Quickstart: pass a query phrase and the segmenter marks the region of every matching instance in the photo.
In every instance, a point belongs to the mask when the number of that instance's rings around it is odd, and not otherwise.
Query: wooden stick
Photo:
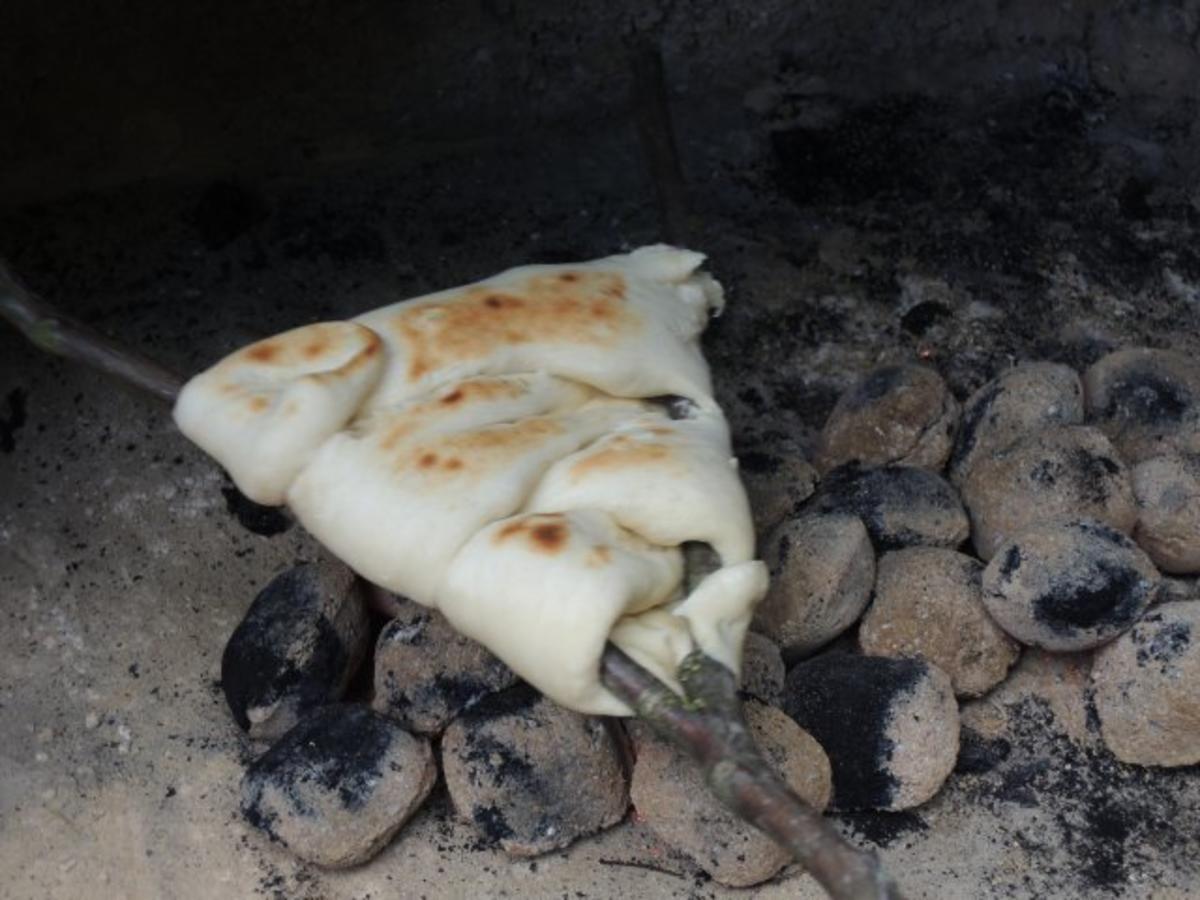
[[[830,823],[792,792],[756,748],[742,715],[733,672],[698,650],[684,659],[677,673],[686,693],[681,698],[610,642],[602,656],[602,682],[663,738],[672,742],[694,759],[717,798],[738,816],[760,829],[785,848],[813,875],[834,900],[901,900],[901,895],[874,855],[856,849],[843,839]]]
[[[172,404],[183,383],[182,379],[149,358],[124,347],[86,325],[63,315],[39,298],[18,279],[4,260],[0,257],[0,317],[10,322],[36,347],[52,354],[75,360]]]

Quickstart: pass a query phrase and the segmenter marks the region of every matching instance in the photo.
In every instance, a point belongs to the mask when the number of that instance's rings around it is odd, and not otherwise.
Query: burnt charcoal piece
[[[750,886],[772,877],[792,859],[789,852],[722,806],[706,784],[702,772],[686,754],[655,735],[644,722],[632,722],[629,729],[637,753],[630,794],[641,820],[668,845],[686,854],[720,883],[732,886]],[[832,788],[830,762],[817,741],[780,710],[752,701],[744,706],[748,728],[755,742],[789,787],[814,810],[822,811],[828,803]]]
[[[230,483],[221,489],[226,505],[226,510],[246,529],[261,536],[271,537],[284,532],[292,527],[293,521],[283,508],[260,505],[249,499]]]
[[[513,685],[518,681],[514,673],[480,644],[457,633],[438,612],[404,600],[396,618],[384,627],[376,643],[373,708],[416,733],[438,735],[458,713],[490,694]]]
[[[857,384],[841,396],[822,429],[815,461],[822,473],[850,461],[858,461],[866,465],[896,463],[939,470],[948,458],[959,416],[959,406],[940,376],[934,370],[918,365],[888,365],[873,369]]]
[[[1200,603],[1193,601],[1163,603],[1130,630],[1098,652],[1091,671],[1103,739],[1116,757],[1124,762],[1142,765],[1181,766],[1200,763],[1200,695],[1196,687],[1200,682]]]
[[[818,479],[816,470],[807,460],[800,446],[787,436],[773,436],[736,447],[740,475],[745,486],[757,533],[764,535],[797,509],[813,492]]]
[[[1134,534],[1135,539],[1161,570],[1173,574],[1200,574],[1200,453],[1171,454],[1147,459],[1134,468],[1132,475],[1133,488],[1138,506],[1138,519]]]
[[[1060,524],[1052,523],[1028,529],[1000,548],[983,573],[983,602],[998,625],[1019,641],[1053,651],[1083,650],[1103,644],[1130,628],[1142,615],[1158,591],[1160,578],[1149,558],[1125,535],[1096,519]]]
[[[241,809],[246,821],[305,860],[325,867],[338,868],[366,862],[387,844],[427,797],[438,774],[429,742],[408,734],[396,724],[360,706],[338,704],[312,712],[248,768],[241,785]]]
[[[742,693],[766,703],[775,703],[782,691],[786,670],[780,649],[769,637],[748,630],[743,643],[740,688]]]
[[[950,459],[949,476],[952,483],[960,486],[976,461],[1005,449],[1026,436],[1047,426],[1083,423],[1083,388],[1078,374],[1067,366],[1055,363],[1040,362],[1023,364],[1008,370],[973,393],[964,406],[962,420]]]
[[[809,655],[848,629],[859,617],[868,604],[875,575],[875,556],[866,528],[857,516],[833,513],[828,515],[804,515],[783,523],[767,540],[764,556],[772,575],[767,595],[756,610],[753,626],[780,646],[784,659],[794,661]]]
[[[868,468],[852,461],[833,470],[824,479],[806,509],[823,513],[839,512],[857,515],[866,527],[876,551],[880,553],[913,545],[924,545],[956,548],[969,534],[969,525],[966,513],[957,493],[951,485],[935,473],[917,467],[896,465]]]
[[[352,571],[336,560],[325,558],[319,562],[297,566],[278,575],[260,592],[227,644],[222,659],[222,686],[229,706],[238,724],[256,739],[273,740],[292,728],[308,711],[339,699],[365,654],[369,643],[369,618],[362,592]]]
[[[866,655],[921,658],[936,665],[949,676],[958,696],[979,697],[1003,680],[1019,653],[1019,646],[991,620],[982,602],[981,582],[982,564],[972,557],[944,548],[916,547],[887,553],[878,562],[873,601],[858,630],[859,644]]]
[[[1128,465],[1135,465],[1146,459],[1172,450],[1200,452],[1200,361],[1178,352],[1140,348],[1130,348],[1111,353],[1090,366],[1084,375],[1085,401],[1088,415],[1110,438]]]
[[[1100,519],[1123,533],[1132,533],[1137,514],[1130,474],[1103,433],[1093,427],[1068,425],[1045,428],[1020,440],[1003,451],[977,460],[962,486],[963,497],[970,514],[974,547],[981,559],[990,560],[1000,544],[1031,526],[1054,521],[1063,522],[1087,518]]]
[[[618,751],[602,719],[571,712],[542,697],[524,685],[490,696],[452,722],[442,738],[442,764],[449,793],[457,812],[466,821],[473,823],[486,843],[496,843],[513,856],[533,856],[555,850],[622,820],[628,805],[628,791]]]
[[[941,670],[920,660],[831,654],[798,664],[787,675],[781,707],[821,744],[832,763],[834,793],[831,810],[900,810],[917,806],[934,796],[952,770],[959,752],[959,712],[949,679]]]

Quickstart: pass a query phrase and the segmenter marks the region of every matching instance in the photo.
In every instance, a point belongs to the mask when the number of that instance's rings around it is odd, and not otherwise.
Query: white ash
[[[1134,538],[1161,570],[1173,574],[1200,574],[1200,453],[1172,453],[1146,459],[1134,468],[1132,478],[1138,509],[1138,518]]]
[[[1164,603],[1145,616],[1137,625],[1097,653],[1092,670],[1096,705],[1104,740],[1115,756],[1124,762],[1150,766],[1182,766],[1200,763],[1200,603],[1193,601]]]
[[[858,634],[859,644],[864,654],[893,657],[917,657],[934,664],[949,676],[957,695],[968,697],[980,696],[1002,681],[1019,654],[1019,646],[990,617],[983,604],[981,582],[983,564],[970,556],[948,549],[919,547],[890,552],[879,560],[873,601],[863,619]]]

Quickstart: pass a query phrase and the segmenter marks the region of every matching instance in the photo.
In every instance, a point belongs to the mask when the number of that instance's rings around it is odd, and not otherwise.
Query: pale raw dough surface
[[[766,590],[766,568],[756,560],[749,505],[738,475],[726,419],[714,399],[698,336],[725,301],[719,284],[700,269],[702,254],[660,245],[581,264],[517,267],[481,282],[383,307],[346,322],[304,326],[237,351],[188,383],[175,410],[182,431],[223,464],[241,490],[259,503],[287,503],[311,534],[369,581],[441,610],[459,631],[481,641],[540,691],[569,707],[588,713],[625,714],[631,712],[599,683],[599,659],[610,638],[672,686],[682,656],[698,647],[737,671],[749,614]],[[684,597],[681,545],[696,540],[715,548],[723,565]],[[672,419],[659,399],[685,397],[687,413]]]

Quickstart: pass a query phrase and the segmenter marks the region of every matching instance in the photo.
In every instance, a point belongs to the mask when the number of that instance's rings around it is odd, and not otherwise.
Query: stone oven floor
[[[0,873],[0,898],[288,898],[447,897],[610,898],[820,897],[812,879],[790,874],[752,891],[723,890],[630,823],[535,861],[511,861],[454,819],[443,789],[370,865],[337,874],[304,866],[259,836],[237,814],[238,779],[253,750],[231,721],[218,684],[221,648],[259,586],[314,547],[297,526],[269,538],[246,529],[231,511],[222,474],[173,430],[166,411],[76,367],[43,357],[0,329]],[[1081,367],[1113,345],[1142,343],[1200,352],[1200,198],[1146,175],[1134,142],[1092,140],[1060,97],[980,123],[915,104],[848,112],[833,133],[781,126],[768,159],[715,139],[684,142],[702,221],[694,240],[730,293],[730,307],[706,342],[742,451],[791,435],[806,446],[841,388],[881,358],[922,356],[963,396],[1015,358],[1055,358]],[[589,258],[650,240],[654,222],[631,136],[619,128],[600,141],[569,136],[539,148],[475,147],[423,166],[322,173],[304,182],[132,188],[0,214],[0,245],[35,287],[76,314],[183,371],[193,371],[240,343],[295,324],[351,313],[526,261]],[[980,738],[937,799],[910,813],[840,817],[847,833],[880,851],[911,897],[1200,897],[1200,769],[1140,770],[1113,761],[1087,714],[1087,657],[1027,654],[1008,682],[962,714]]]

